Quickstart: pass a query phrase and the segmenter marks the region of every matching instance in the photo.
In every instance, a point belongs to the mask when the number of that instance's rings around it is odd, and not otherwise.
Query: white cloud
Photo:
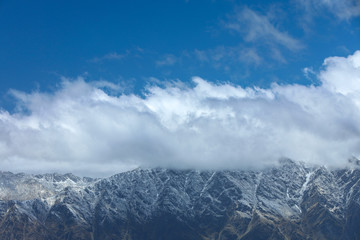
[[[325,69],[321,71],[319,77],[325,87],[328,89],[356,99],[356,96],[360,96],[360,51],[356,51],[353,55],[348,56],[347,58],[341,57],[332,57],[325,59],[324,63]]]
[[[258,42],[274,44],[280,45],[294,51],[302,49],[304,47],[302,43],[285,32],[281,31],[271,23],[270,19],[266,16],[261,15],[252,10],[248,8],[244,8],[242,11],[238,12],[232,20],[226,24],[226,27],[241,33],[245,34],[245,40],[249,42]]]
[[[125,95],[115,96],[106,94],[101,87],[113,85],[86,83],[81,77],[75,80],[63,79],[62,87],[53,93],[43,93],[39,92],[27,93],[12,91],[17,101],[19,112],[11,113],[4,110],[0,112],[0,168],[4,170],[21,171],[67,171],[85,175],[106,175],[138,166],[148,167],[215,168],[240,168],[257,167],[275,163],[281,157],[288,157],[306,162],[339,166],[344,165],[350,156],[360,156],[360,81],[360,65],[359,52],[344,58],[332,57],[325,60],[319,79],[324,83],[320,86],[280,85],[273,84],[270,89],[252,88],[244,88],[227,83],[214,84],[195,76],[193,80],[196,86],[192,87],[180,84],[162,87],[154,86],[148,88],[146,96]]]

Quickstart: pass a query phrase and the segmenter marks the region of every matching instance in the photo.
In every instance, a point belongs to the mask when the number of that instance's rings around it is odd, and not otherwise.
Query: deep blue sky
[[[10,106],[6,93],[11,89],[15,89],[30,92],[35,90],[50,91],[56,88],[61,76],[75,78],[80,75],[85,76],[87,81],[104,80],[119,84],[131,92],[138,92],[151,77],[164,81],[178,79],[186,82],[196,75],[213,82],[230,82],[244,86],[257,86],[266,87],[272,82],[285,83],[316,84],[316,79],[311,73],[307,79],[302,70],[307,67],[313,69],[316,74],[325,58],[331,56],[346,56],[359,49],[360,37],[360,23],[358,11],[349,12],[349,9],[356,9],[356,1],[291,0],[287,1],[214,1],[209,0],[139,1],[40,1],[0,0],[0,83],[1,107],[6,108]]]

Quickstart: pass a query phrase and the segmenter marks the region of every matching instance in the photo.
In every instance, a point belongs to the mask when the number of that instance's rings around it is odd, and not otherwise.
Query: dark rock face
[[[356,169],[329,170],[323,167],[308,167],[301,163],[297,163],[290,160],[282,160],[279,166],[261,171],[207,171],[155,169],[145,170],[140,169],[115,175],[104,179],[79,178],[71,174],[62,175],[56,174],[37,175],[15,174],[7,172],[0,172],[0,239],[48,239],[52,240],[69,239],[130,239],[134,240],[151,239],[195,240],[226,239],[275,239],[342,239],[347,240],[360,239],[360,170]]]

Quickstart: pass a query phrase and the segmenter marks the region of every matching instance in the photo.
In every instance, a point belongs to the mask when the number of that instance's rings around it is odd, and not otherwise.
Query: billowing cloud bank
[[[215,85],[197,77],[193,79],[195,87],[173,85],[165,87],[149,87],[147,95],[143,98],[133,95],[112,96],[108,94],[99,87],[99,83],[86,83],[82,78],[73,81],[64,80],[60,89],[53,94],[36,92],[29,94],[13,91],[20,110],[12,114],[6,111],[0,111],[0,169],[16,171],[68,171],[88,175],[96,175],[109,174],[138,166],[148,167],[215,168],[235,168],[256,167],[274,163],[283,156],[306,162],[339,166],[344,165],[349,157],[360,155],[360,50],[346,58],[338,57],[327,58],[318,76],[322,84],[318,86],[287,85],[281,86],[274,84],[270,89],[244,88],[228,84]]]

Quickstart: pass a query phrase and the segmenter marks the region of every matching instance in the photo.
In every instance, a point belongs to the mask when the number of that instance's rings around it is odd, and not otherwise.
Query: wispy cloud
[[[316,73],[311,66],[310,68],[306,67],[305,67],[303,70],[304,75],[307,79],[311,80],[314,78],[312,77],[317,77]]]
[[[224,65],[236,65],[242,63],[253,65],[258,65],[262,63],[263,59],[258,53],[256,49],[254,48],[245,47],[240,45],[238,46],[219,46],[215,48],[211,49],[201,50],[195,49],[189,57],[195,57],[198,61],[203,62],[207,62],[215,66]]]
[[[154,167],[156,166],[186,168],[235,168],[260,167],[274,163],[281,157],[287,157],[312,163],[340,166],[346,163],[347,158],[360,155],[360,50],[347,57],[335,57],[327,58],[318,76],[322,84],[318,86],[280,85],[273,84],[270,88],[245,88],[227,83],[214,84],[195,76],[194,80],[195,86],[180,85],[150,86],[144,98],[132,94],[115,96],[107,94],[102,87],[115,87],[106,83],[86,82],[81,78],[73,80],[64,78],[61,88],[52,93],[12,91],[20,110],[15,113],[0,111],[0,168],[5,170],[20,171],[69,171],[96,175],[109,174],[136,166]]]
[[[262,58],[254,48],[249,48],[245,49],[242,49],[240,56],[240,57],[244,62],[248,62],[253,63],[256,65],[259,65],[263,60]]]
[[[171,66],[175,64],[178,60],[176,56],[172,54],[168,54],[164,56],[160,59],[161,60],[156,61],[156,65],[159,66]]]
[[[156,61],[156,66],[171,66],[180,62],[185,63],[190,61],[197,60],[201,66],[207,65],[207,66],[217,70],[221,70],[228,73],[233,72],[237,72],[240,68],[240,63],[243,69],[251,67],[256,67],[265,63],[268,66],[273,66],[274,63],[288,64],[285,51],[289,52],[297,52],[305,47],[303,43],[286,32],[281,30],[271,22],[275,17],[269,13],[268,15],[264,15],[245,7],[228,16],[227,20],[221,22],[221,25],[227,29],[239,33],[241,37],[236,45],[220,45],[205,49],[197,48],[192,50],[188,50],[176,56],[172,54],[163,55],[160,59]],[[242,69],[242,72],[247,71]]]
[[[102,62],[108,60],[119,60],[123,59],[129,55],[130,51],[126,51],[124,54],[120,54],[116,52],[112,52],[104,55],[100,57],[95,57],[89,60],[90,62],[99,63],[97,62]]]
[[[296,0],[297,4],[305,11],[307,20],[311,20],[314,16],[323,14],[325,9],[341,20],[350,20],[351,18],[360,17],[360,1],[356,0]]]
[[[225,23],[225,27],[240,33],[244,35],[244,40],[248,42],[254,42],[280,45],[290,50],[295,51],[302,49],[304,46],[302,42],[295,38],[291,36],[286,32],[279,29],[270,21],[269,17],[260,14],[246,7],[240,11],[236,12],[236,14],[230,18],[229,22]]]

